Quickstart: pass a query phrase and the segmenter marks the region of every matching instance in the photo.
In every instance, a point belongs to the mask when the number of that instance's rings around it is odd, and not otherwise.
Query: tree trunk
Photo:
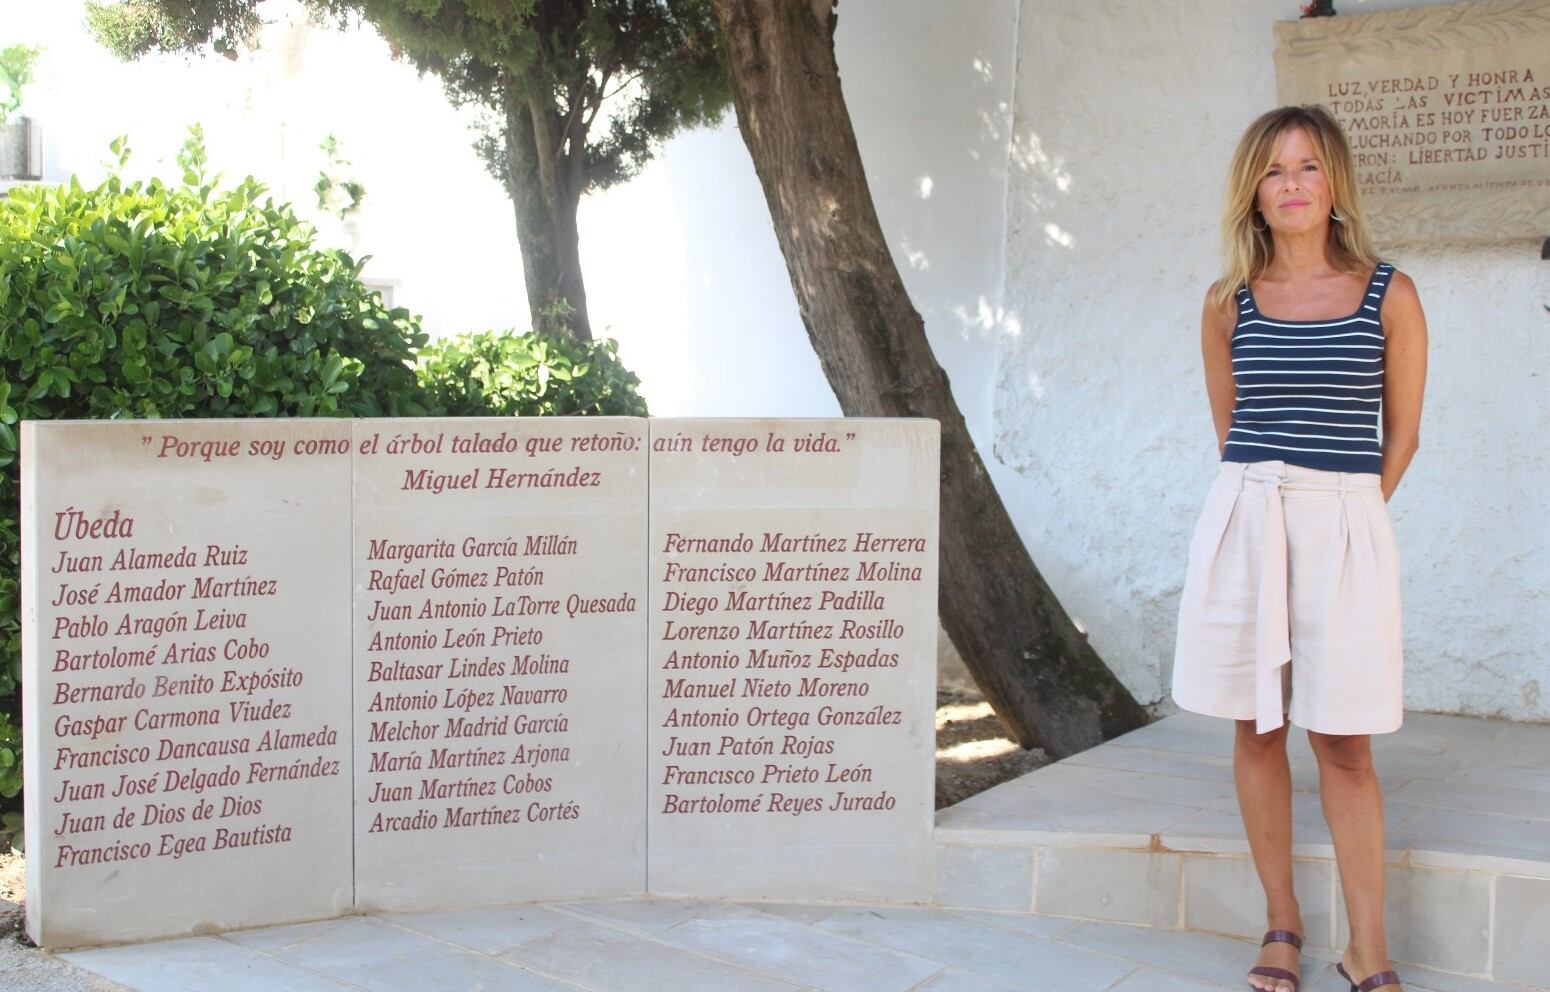
[[[1034,565],[989,478],[892,260],[874,209],[841,88],[832,43],[837,14],[829,0],[711,0],[724,39],[739,125],[762,183],[805,326],[846,416],[931,416],[941,424],[941,621],[1010,735],[1025,747],[1042,746],[1055,758],[1069,755],[1146,723],[1147,715],[1077,630]]]
[[[592,339],[579,253],[579,239],[576,221],[581,189],[568,172],[556,168],[549,145],[549,122],[539,117],[543,132],[535,124],[535,112],[526,100],[507,99],[503,139],[507,190],[513,203],[531,321],[534,328],[556,324],[550,310],[562,299],[570,310],[558,323],[579,341]]]

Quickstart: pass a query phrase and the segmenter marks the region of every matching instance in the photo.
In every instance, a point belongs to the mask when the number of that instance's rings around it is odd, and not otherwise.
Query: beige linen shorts
[[[1378,474],[1319,470],[1276,461],[1222,462],[1194,531],[1180,606],[1171,693],[1182,709],[1237,720],[1255,720],[1258,734],[1277,728],[1285,720],[1315,732],[1338,735],[1388,733],[1402,723],[1402,635],[1399,555]]]

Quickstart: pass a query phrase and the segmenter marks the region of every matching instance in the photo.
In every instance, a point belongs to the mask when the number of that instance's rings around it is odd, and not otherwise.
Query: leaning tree
[[[483,109],[476,149],[512,200],[533,327],[561,325],[577,338],[591,337],[575,220],[582,195],[631,178],[650,157],[657,143],[682,128],[718,121],[730,99],[707,0],[301,0],[314,17],[346,24],[358,16],[374,25],[400,54],[422,71],[438,75],[452,104]],[[87,4],[87,26],[104,46],[126,60],[154,52],[196,52],[208,45],[231,58],[256,40],[263,0],[93,0]]]
[[[1056,757],[1073,753],[1146,722],[1146,712],[1101,661],[1038,571],[993,486],[898,273],[877,218],[841,89],[833,43],[837,0],[710,0],[724,40],[739,126],[759,176],[805,327],[846,416],[936,417],[941,424],[941,620],[1001,720],[1024,746],[1041,745]]]

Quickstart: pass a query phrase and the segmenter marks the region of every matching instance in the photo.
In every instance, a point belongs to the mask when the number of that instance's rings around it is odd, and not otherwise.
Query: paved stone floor
[[[337,992],[341,990],[471,992],[1016,992],[1201,992],[1248,987],[1241,977],[1255,956],[1251,941],[1192,932],[1028,914],[889,907],[747,904],[663,900],[579,902],[428,914],[360,917],[65,954],[64,959],[138,992]],[[1410,992],[1472,992],[1515,987],[1400,965]],[[1304,956],[1305,991],[1344,992],[1327,955]]]

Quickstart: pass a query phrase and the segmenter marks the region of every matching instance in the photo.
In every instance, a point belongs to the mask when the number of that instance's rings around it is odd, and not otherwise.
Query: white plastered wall
[[[1298,15],[1292,3],[1043,0],[1023,3],[1008,210],[1006,310],[1019,332],[1002,335],[994,405],[997,481],[1027,541],[1063,601],[1089,627],[1096,648],[1142,700],[1165,699],[1187,543],[1217,459],[1199,358],[1199,318],[1204,290],[1218,273],[1216,231],[1228,157],[1247,122],[1275,104],[1272,22]],[[1550,720],[1550,444],[1550,262],[1539,261],[1536,242],[1471,247],[1445,244],[1379,246],[1418,286],[1430,326],[1430,366],[1419,452],[1390,505],[1402,552],[1408,708]],[[1403,4],[1343,4],[1344,14]]]

